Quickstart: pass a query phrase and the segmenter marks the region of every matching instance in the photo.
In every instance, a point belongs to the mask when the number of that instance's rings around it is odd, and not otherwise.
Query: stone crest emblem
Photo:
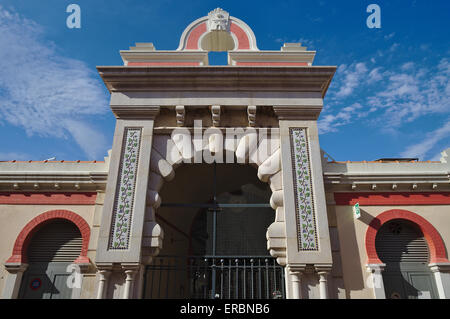
[[[220,8],[217,8],[214,10],[208,13],[208,19],[207,23],[208,31],[229,31],[230,24],[229,17],[229,13],[224,10]]]

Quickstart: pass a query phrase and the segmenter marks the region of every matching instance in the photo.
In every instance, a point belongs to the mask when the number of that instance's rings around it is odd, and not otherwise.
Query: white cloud
[[[450,84],[448,80],[450,76],[450,59],[444,58],[434,65],[419,67],[417,62],[407,62],[386,70],[377,66],[367,69],[365,62],[354,63],[349,66],[341,64],[328,94],[326,106],[320,119],[319,126],[321,133],[338,131],[338,127],[349,123],[352,121],[345,121],[341,112],[348,114],[346,103],[351,101],[365,106],[361,108],[352,110],[351,115],[355,118],[366,118],[364,123],[384,132],[394,133],[406,123],[410,123],[423,116],[437,114],[445,115],[450,113]]]
[[[358,85],[361,80],[367,72],[368,70],[365,63],[359,63],[353,64],[348,67],[346,65],[342,65],[340,70],[342,74],[343,78],[343,84],[335,95],[338,98],[343,98],[349,96],[354,90]]]
[[[336,132],[338,127],[345,125],[351,122],[354,118],[359,118],[366,115],[363,113],[361,113],[358,111],[364,107],[361,104],[355,103],[350,106],[342,108],[339,113],[335,115],[331,114],[322,114],[318,122],[318,126],[320,134],[331,132]]]
[[[372,69],[369,73],[367,79],[368,83],[373,83],[379,81],[383,78],[383,75],[380,73],[381,67],[379,67]]]
[[[86,123],[81,121],[71,120],[68,119],[64,121],[65,127],[70,133],[86,154],[91,158],[95,158],[100,155],[107,155],[102,153],[99,154],[99,148],[103,153],[107,148],[108,144],[105,137],[99,133],[94,129]]]
[[[401,154],[402,157],[418,157],[423,160],[428,153],[428,152],[434,148],[437,143],[446,138],[450,137],[450,117],[445,124],[441,127],[433,131],[426,134],[425,138],[420,143],[407,147]],[[434,160],[436,156],[432,159]]]
[[[412,62],[406,62],[408,63],[404,63],[401,67],[402,70],[405,71],[412,70],[414,66],[414,63]]]
[[[67,138],[71,135],[89,157],[97,157],[103,155],[106,151],[105,146],[95,140],[102,141],[103,134],[85,124],[84,128],[97,138],[89,140],[79,138],[79,133],[66,126],[68,119],[81,124],[87,117],[107,112],[107,98],[96,73],[90,69],[84,62],[59,55],[54,45],[42,39],[43,35],[43,30],[38,24],[15,13],[6,10],[0,6],[0,120],[23,128],[29,136],[37,134],[41,136],[61,138]]]
[[[450,87],[448,82],[448,78],[450,74],[450,62],[446,59],[442,59],[439,63],[437,67],[433,68],[417,70],[413,65],[407,63],[400,67],[401,72],[386,72],[386,78],[382,80],[385,85],[380,87],[367,98],[368,105],[379,109],[383,109],[384,113],[379,117],[379,121],[394,127],[398,127],[405,123],[411,122],[424,115],[440,113],[444,114],[450,112]]]

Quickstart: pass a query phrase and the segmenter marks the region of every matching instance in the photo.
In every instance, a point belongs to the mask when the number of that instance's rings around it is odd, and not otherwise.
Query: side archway
[[[415,224],[420,228],[429,247],[430,253],[430,263],[436,263],[449,262],[446,256],[445,245],[441,237],[435,227],[424,218],[410,211],[399,209],[393,209],[384,212],[375,217],[371,222],[366,233],[365,244],[368,257],[367,264],[383,264],[376,251],[375,241],[377,233],[383,224],[394,219],[402,219],[407,220]]]
[[[14,244],[12,256],[5,263],[27,263],[27,248],[34,234],[43,226],[52,221],[59,219],[64,219],[69,221],[76,225],[80,232],[82,237],[82,247],[80,256],[73,262],[77,264],[86,264],[91,262],[87,256],[90,234],[90,228],[87,222],[82,217],[75,213],[67,210],[53,210],[41,214],[34,218],[28,223],[25,226],[19,234]]]

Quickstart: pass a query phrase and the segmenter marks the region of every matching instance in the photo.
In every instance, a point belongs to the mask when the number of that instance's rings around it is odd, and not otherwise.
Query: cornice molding
[[[180,91],[203,92],[207,91],[224,92],[244,92],[319,92],[323,98],[336,70],[336,66],[265,67],[267,66],[218,66],[196,67],[135,67],[113,66],[100,66],[96,68],[110,92],[143,91]]]
[[[117,118],[124,119],[138,119],[140,120],[145,119],[149,119],[154,120],[160,112],[160,106],[142,105],[110,105],[112,111]]]
[[[274,111],[277,116],[279,120],[317,120],[323,107],[322,105],[315,105],[305,106],[301,105],[291,106],[280,106],[276,105],[278,106],[273,106]]]
[[[24,172],[10,173],[4,172],[0,174],[0,191],[51,191],[55,192],[69,190],[83,191],[88,190],[105,190],[108,173],[106,172],[78,172],[74,173],[56,172],[44,172],[40,173],[36,172]]]

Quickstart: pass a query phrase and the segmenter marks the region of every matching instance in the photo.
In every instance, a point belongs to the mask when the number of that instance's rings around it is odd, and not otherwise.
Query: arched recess
[[[192,140],[189,131],[185,130],[185,132],[169,135],[154,135],[153,140],[151,159],[150,176],[147,197],[147,208],[144,227],[143,240],[143,255],[145,263],[150,263],[152,256],[156,256],[162,248],[164,233],[160,225],[155,222],[155,212],[161,203],[159,192],[164,182],[172,180],[175,175],[175,168],[184,163],[191,163],[196,158],[202,158],[203,152],[208,150],[213,153],[224,153],[227,158],[231,155],[235,155],[238,163],[245,163],[256,166],[258,171],[258,177],[261,181],[269,183],[272,193],[270,200],[270,205],[275,211],[275,219],[266,232],[267,246],[271,256],[277,258],[278,264],[284,266],[286,262],[286,245],[285,218],[283,202],[281,159],[279,136],[260,137],[254,132],[237,137],[221,139],[213,133],[208,139],[204,139],[200,144]],[[224,146],[222,150],[220,145]]]
[[[216,31],[208,31],[208,25],[207,25],[209,17],[205,16],[196,20],[190,24],[188,26],[182,33],[177,51],[184,50],[205,50],[201,44],[204,37],[212,32],[218,32]],[[228,29],[223,31],[230,34],[234,41],[234,46],[233,50],[244,50],[257,51],[259,50],[256,44],[256,38],[250,27],[240,19],[230,16],[229,19],[229,25]]]
[[[5,263],[27,263],[27,256],[26,251],[31,238],[40,228],[48,223],[57,219],[64,219],[69,221],[76,225],[80,232],[82,237],[82,247],[80,256],[73,262],[77,264],[86,264],[91,262],[87,256],[90,234],[90,228],[87,222],[82,217],[75,213],[67,210],[53,210],[41,214],[34,218],[27,224],[25,226],[19,234],[15,242],[12,255]]]
[[[368,260],[367,264],[382,264],[382,262],[379,258],[376,249],[375,242],[377,233],[381,226],[387,222],[394,219],[403,219],[412,222],[418,226],[422,232],[430,250],[430,263],[434,263],[449,262],[446,255],[444,242],[438,232],[431,223],[419,215],[409,211],[400,209],[393,209],[382,213],[375,217],[371,222],[366,233],[365,243]]]

